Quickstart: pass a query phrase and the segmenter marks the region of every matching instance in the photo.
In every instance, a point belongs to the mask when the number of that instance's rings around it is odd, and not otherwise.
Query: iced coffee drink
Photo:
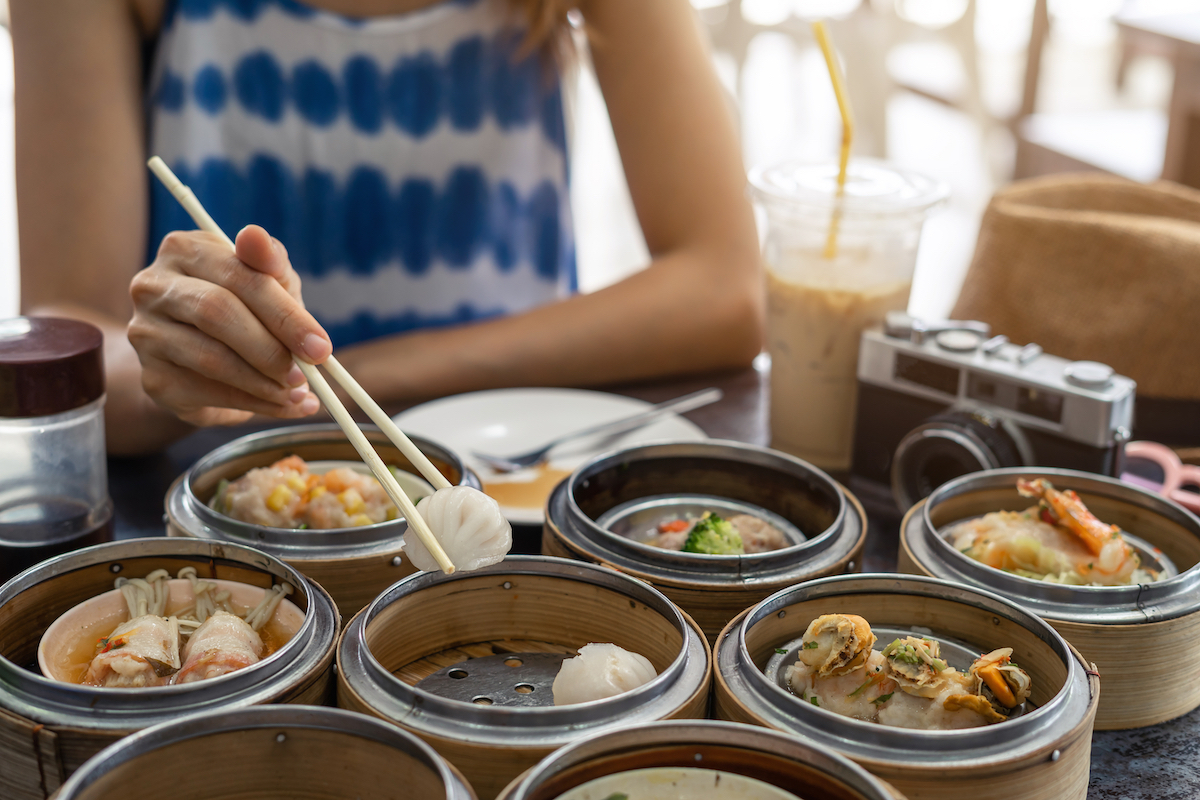
[[[860,335],[866,328],[879,324],[888,311],[906,309],[912,280],[900,279],[888,284],[858,286],[820,281],[809,267],[830,265],[820,252],[795,251],[781,265],[767,264],[768,296],[767,346],[772,358],[770,419],[773,447],[791,453],[827,470],[843,470],[849,467],[856,394],[856,368]],[[869,268],[871,253],[842,251],[832,263],[834,270],[851,260]]]
[[[920,229],[929,208],[945,196],[945,188],[930,180],[897,171],[877,162],[852,162],[841,208],[836,248],[827,248],[836,176],[834,165],[785,164],[751,173],[755,196],[767,211],[768,227],[764,254],[767,278],[767,346],[772,359],[770,413],[771,445],[833,472],[850,468],[856,397],[856,372],[860,337],[864,329],[881,324],[887,312],[907,308]]]

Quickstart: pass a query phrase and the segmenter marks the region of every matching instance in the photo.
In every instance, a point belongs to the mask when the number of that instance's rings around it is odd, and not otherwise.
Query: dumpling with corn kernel
[[[222,481],[209,504],[214,510],[241,521],[270,527],[328,529],[355,527],[373,524],[398,518],[397,510],[375,478],[346,467],[332,469],[322,474],[312,473],[302,457],[291,455],[267,467],[253,469],[233,482]]]

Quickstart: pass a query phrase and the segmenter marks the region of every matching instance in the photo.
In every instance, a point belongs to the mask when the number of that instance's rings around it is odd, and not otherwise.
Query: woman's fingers
[[[231,293],[283,347],[313,363],[320,363],[332,352],[332,345],[322,327],[273,276],[244,262],[217,238],[206,234],[186,234],[172,233],[165,238],[159,252],[159,261],[164,261],[184,275],[210,283]],[[281,259],[286,264],[286,257],[275,252],[269,236],[257,226],[252,226],[239,234],[239,241],[245,240],[245,256],[276,270]],[[231,311],[226,298],[219,291],[200,297],[202,315],[216,327],[222,327]],[[228,338],[217,336],[243,355],[247,355]],[[268,373],[281,381],[282,374]]]
[[[181,323],[164,320],[159,325],[158,335],[145,340],[144,349],[149,355],[191,371],[211,380],[223,382],[265,401],[282,405],[299,404],[309,397],[308,386],[303,382],[297,386],[283,385],[271,379],[252,366],[228,346],[195,328]]]
[[[299,301],[298,280],[283,248],[260,228],[250,227],[239,234],[236,254],[221,238],[201,232],[173,233],[165,238],[154,263],[135,277],[130,289],[136,311],[127,332],[143,364],[143,385],[148,395],[186,421],[196,424],[230,424],[244,420],[249,412],[291,419],[313,414],[319,407],[292,355],[319,364],[333,350],[326,333]]]
[[[272,279],[284,292],[257,292],[247,297],[232,286],[224,285],[239,294],[267,324],[268,328],[299,355],[314,363],[321,363],[333,350],[326,333],[304,308],[300,295],[300,279],[290,264],[285,247],[259,226],[249,225],[237,234],[236,254],[239,261],[252,270]],[[264,282],[238,274],[234,280],[247,282],[252,289],[260,289]],[[292,299],[292,303],[284,303],[281,299],[283,294]],[[267,304],[259,303],[252,305],[251,301],[265,300]],[[302,329],[298,333],[293,329],[298,326]],[[298,343],[299,351],[293,342]]]
[[[297,380],[291,353],[266,328],[234,293],[212,282],[164,270],[150,268],[135,277],[131,288],[136,312],[129,328],[129,337],[137,350],[154,347],[161,357],[165,349],[173,352],[183,345],[168,323],[176,322],[191,326],[215,341],[223,344],[266,378],[286,388],[303,382],[303,375]],[[167,359],[179,363],[184,355],[170,355]]]
[[[146,393],[159,404],[169,409],[186,422],[194,424],[224,424],[213,420],[214,409],[233,410],[281,418],[300,418],[314,413],[319,406],[313,397],[298,405],[293,404],[285,405],[262,400],[222,381],[210,379],[170,362],[147,356],[143,361],[142,381]],[[226,415],[236,420],[241,415]]]

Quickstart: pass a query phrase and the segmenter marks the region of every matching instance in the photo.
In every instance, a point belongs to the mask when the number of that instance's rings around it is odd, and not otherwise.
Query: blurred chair
[[[827,20],[833,40],[846,65],[848,94],[855,118],[855,134],[854,151],[856,155],[881,157],[885,155],[886,137],[885,99],[888,93],[881,55],[886,51],[883,26],[867,1],[856,3],[851,0],[841,5],[855,8],[843,17]],[[800,18],[789,12],[772,22],[751,21],[743,11],[741,0],[693,0],[707,29],[714,51],[728,55],[735,67],[734,91],[740,93],[740,83],[751,44],[762,33],[780,33],[790,38],[796,48],[816,47],[809,20]]]
[[[890,48],[886,55],[886,69],[893,88],[911,93],[965,113],[977,122],[982,132],[1001,122],[988,111],[983,102],[975,33],[976,15],[976,0],[964,0],[960,11],[953,9],[951,18],[939,20],[922,18],[921,0],[888,0],[876,4],[877,11],[888,19]]]
[[[984,130],[1002,123],[987,112],[982,100],[975,37],[975,0],[964,0],[961,13],[954,18],[924,25],[919,14],[903,13],[917,9],[923,0],[843,0],[831,3],[830,7],[840,5],[847,13],[827,20],[832,37],[846,65],[847,87],[856,122],[855,153],[861,156],[887,157],[887,100],[895,91],[906,91],[968,114]],[[694,0],[716,51],[729,54],[735,66],[735,87],[740,79],[752,41],[761,33],[772,32],[787,35],[797,48],[815,46],[809,21],[790,13],[773,22],[748,21],[740,0]],[[946,54],[957,63],[945,68]],[[939,60],[930,70],[930,55]]]
[[[1098,171],[1148,183],[1161,177],[1181,180],[1179,169],[1164,170],[1164,161],[1168,147],[1168,116],[1162,110],[1119,108],[1094,111],[1051,113],[1037,111],[1038,90],[1045,46],[1051,31],[1046,0],[1036,0],[1027,56],[1021,107],[1012,125],[1017,145],[1014,179],[1061,172]],[[1181,77],[1177,70],[1176,81],[1178,86]]]

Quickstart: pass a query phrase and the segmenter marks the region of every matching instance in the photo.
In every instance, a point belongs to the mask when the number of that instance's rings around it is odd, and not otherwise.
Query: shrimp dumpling
[[[441,489],[420,501],[417,509],[457,569],[464,571],[470,571],[497,563],[507,555],[512,545],[511,526],[500,511],[499,505],[493,498],[473,488],[465,486],[453,486]],[[438,564],[411,528],[404,536],[404,548],[416,569],[431,571],[439,569]]]
[[[102,687],[137,688],[168,685],[180,666],[178,621],[173,617],[168,619],[152,614],[146,614],[121,623],[109,636],[102,640],[100,651],[92,660],[82,682],[86,685]]]
[[[259,634],[239,616],[219,610],[198,627],[191,636],[183,652],[183,664],[174,681],[178,684],[200,681],[220,676],[257,663],[261,658],[264,647]]]
[[[643,656],[610,643],[590,643],[579,649],[579,655],[564,661],[552,687],[555,706],[588,702],[615,696],[642,686],[655,678],[658,674],[650,661]]]

